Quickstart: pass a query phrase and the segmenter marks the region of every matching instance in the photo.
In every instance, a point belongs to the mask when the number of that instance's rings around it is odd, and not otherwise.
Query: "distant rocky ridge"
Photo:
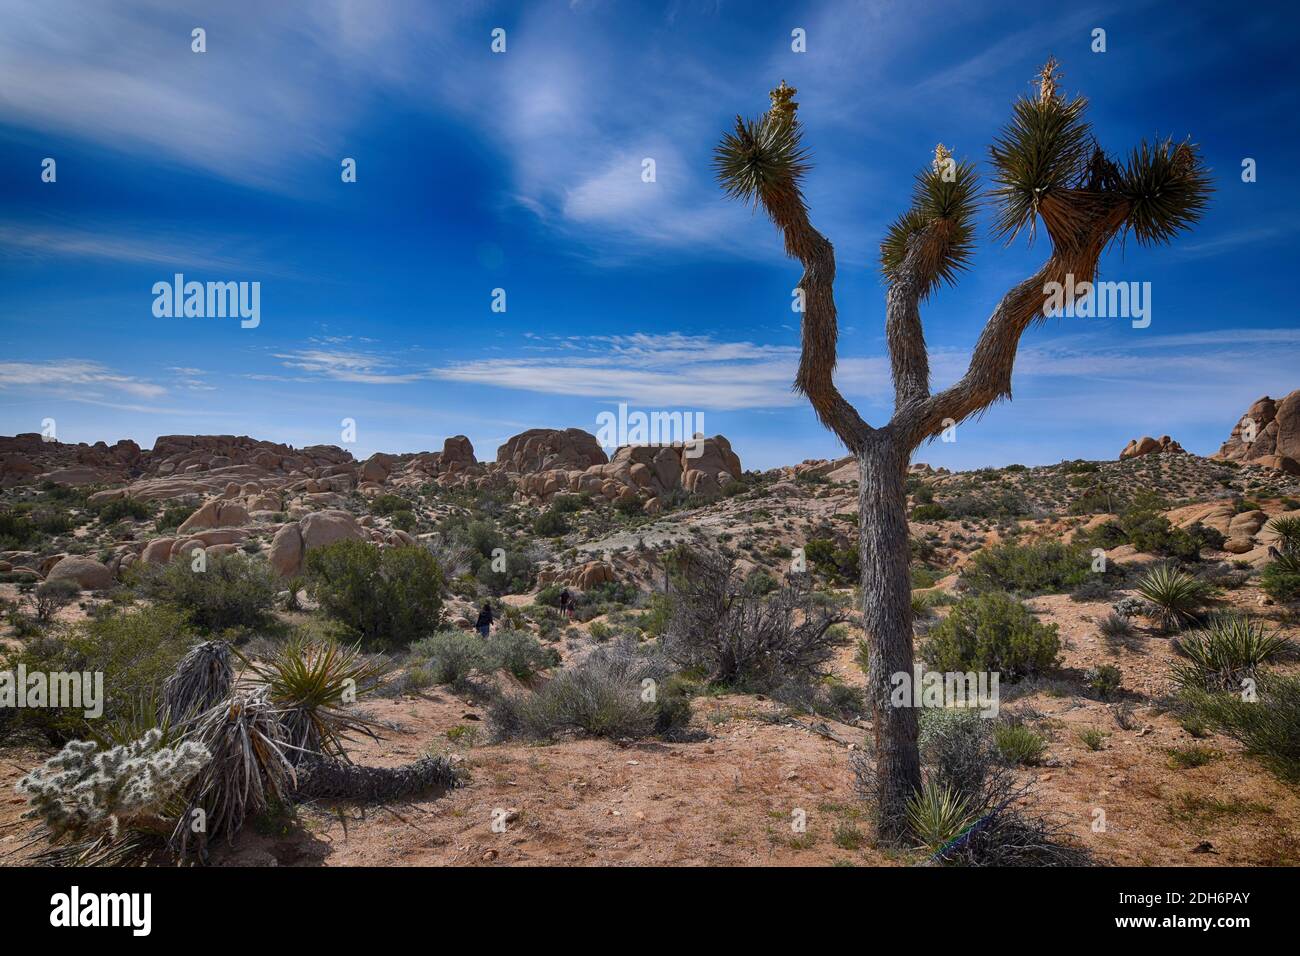
[[[1300,474],[1300,388],[1278,400],[1265,396],[1255,401],[1235,425],[1228,439],[1212,458],[1261,465],[1295,475]]]
[[[545,504],[561,493],[588,493],[595,499],[616,504],[638,502],[651,514],[686,495],[713,498],[742,473],[742,464],[725,437],[700,438],[686,446],[621,446],[610,459],[590,432],[573,429],[530,429],[500,446],[495,461],[479,462],[467,436],[446,438],[442,451],[398,455],[377,453],[360,462],[341,447],[321,445],[300,448],[239,436],[161,436],[149,451],[132,442],[65,444],[32,433],[0,438],[0,487],[52,483],[68,486],[106,486],[88,496],[92,505],[125,497],[146,501],[179,500],[195,508],[172,535],[115,543],[106,562],[79,555],[0,552],[0,571],[13,575],[69,577],[86,588],[103,587],[131,564],[163,564],[201,548],[209,556],[235,552],[259,537],[272,536],[265,557],[281,578],[297,576],[308,551],[342,539],[366,540],[385,547],[416,543],[408,532],[377,524],[372,515],[357,517],[346,507],[353,492],[368,497],[434,484],[442,488],[514,492],[516,499]],[[557,580],[587,588],[608,579],[609,570],[595,561],[578,568],[549,572]]]
[[[229,435],[161,436],[149,451],[134,442],[65,444],[32,433],[0,438],[0,487],[47,482],[73,486],[105,485],[91,500],[130,497],[148,501],[216,496],[249,513],[284,511],[292,505],[320,508],[341,507],[343,496],[355,491],[370,495],[433,483],[446,488],[512,490],[518,497],[545,502],[560,493],[585,493],[612,502],[640,501],[654,514],[668,497],[684,493],[713,498],[742,473],[742,464],[725,437],[701,438],[685,446],[623,446],[610,459],[591,433],[574,429],[532,429],[511,438],[497,450],[496,461],[480,462],[469,439],[463,435],[447,438],[441,451],[399,455],[377,453],[361,462],[338,446],[317,445],[299,449],[282,444]]]

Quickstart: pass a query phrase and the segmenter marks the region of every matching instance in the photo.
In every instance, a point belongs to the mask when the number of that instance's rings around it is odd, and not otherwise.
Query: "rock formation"
[[[1279,400],[1265,396],[1255,401],[1233,428],[1229,438],[1212,458],[1254,464],[1294,474],[1300,474],[1300,388]]]
[[[1120,460],[1144,456],[1150,454],[1187,454],[1184,448],[1167,434],[1157,439],[1147,436],[1131,440],[1119,455]]]

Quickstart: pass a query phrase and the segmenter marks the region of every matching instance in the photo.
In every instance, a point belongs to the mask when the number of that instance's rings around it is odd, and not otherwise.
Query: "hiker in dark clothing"
[[[493,620],[493,613],[490,603],[485,603],[479,614],[475,624],[475,628],[484,639],[488,638]]]
[[[559,608],[563,616],[567,619],[572,619],[574,606],[572,596],[566,588],[561,591],[559,598]]]

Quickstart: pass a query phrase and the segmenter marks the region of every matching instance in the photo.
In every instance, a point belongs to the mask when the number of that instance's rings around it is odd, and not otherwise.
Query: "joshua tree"
[[[869,682],[879,789],[877,823],[881,839],[892,843],[907,838],[906,804],[920,784],[916,711],[890,707],[890,674],[912,671],[913,655],[905,475],[912,452],[921,444],[1010,394],[1011,376],[1020,336],[1029,325],[1043,317],[1049,283],[1061,283],[1075,298],[1095,276],[1100,256],[1111,243],[1130,234],[1141,244],[1165,244],[1197,221],[1207,202],[1211,181],[1194,145],[1166,140],[1141,144],[1119,163],[1111,160],[1094,141],[1083,97],[1062,97],[1054,59],[1041,71],[1038,95],[1015,102],[1011,120],[989,150],[995,179],[993,236],[1009,242],[1023,231],[1032,239],[1040,219],[1050,240],[1051,252],[1038,272],[1011,288],[992,311],[962,378],[946,390],[931,394],[927,353],[919,308],[943,283],[952,284],[974,255],[978,182],[973,164],[956,162],[941,144],[932,163],[916,176],[911,205],[888,230],[880,250],[887,290],[885,323],[895,394],[894,417],[884,426],[871,427],[833,384],[837,336],[833,245],[811,225],[800,185],[810,166],[792,96],[797,92],[783,83],[771,93],[771,109],[756,121],[737,119],[735,132],[725,135],[714,156],[719,181],[728,196],[761,205],[784,236],[786,253],[802,262],[802,352],[794,387],[808,398],[821,422],[838,436],[860,464],[859,535],[864,626],[870,647]]]

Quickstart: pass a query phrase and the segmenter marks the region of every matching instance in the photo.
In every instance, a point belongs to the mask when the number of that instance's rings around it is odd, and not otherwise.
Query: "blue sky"
[[[706,432],[727,434],[748,468],[844,453],[791,388],[799,334],[790,295],[801,273],[767,220],[723,199],[712,180],[711,150],[736,113],[760,114],[779,79],[794,85],[815,164],[806,191],[814,222],[837,247],[842,387],[874,425],[890,415],[877,244],[939,140],[987,170],[987,146],[1049,53],[1062,60],[1065,91],[1087,94],[1100,144],[1117,155],[1147,136],[1193,137],[1215,172],[1217,193],[1202,224],[1171,249],[1114,248],[1103,261],[1103,278],[1151,283],[1152,325],[1136,330],[1127,319],[1053,319],[1024,337],[1012,401],[915,456],[949,468],[1114,456],[1132,436],[1170,433],[1192,451],[1212,453],[1251,400],[1300,388],[1300,329],[1294,303],[1298,92],[1293,54],[1300,18],[1292,4],[963,2],[690,3],[430,3],[398,0],[314,0],[310,3],[0,1],[0,434],[39,430],[52,417],[63,441],[152,440],[164,433],[235,433],[299,444],[339,443],[342,419],[357,421],[356,453],[437,449],[448,434],[467,433],[484,459],[508,436],[534,426],[597,428],[597,415],[613,406],[703,412]],[[1004,291],[1036,269],[1047,248],[984,242],[960,287],[939,293],[923,310],[936,387],[958,378],[985,318]],[[154,317],[152,286],[179,271],[191,280],[261,282],[261,325],[243,330],[236,319]],[[190,52],[193,27],[207,30],[207,53]],[[342,158],[357,160],[357,183],[341,182]],[[1244,157],[1257,160],[1258,182],[1240,181]],[[57,182],[41,182],[43,158],[57,159]],[[492,29],[506,30],[506,53],[490,51]],[[806,30],[807,52],[791,51],[793,29]],[[1096,27],[1106,30],[1106,53],[1090,51]],[[494,288],[506,289],[506,312],[491,311]],[[655,159],[656,182],[641,181],[644,158]]]

